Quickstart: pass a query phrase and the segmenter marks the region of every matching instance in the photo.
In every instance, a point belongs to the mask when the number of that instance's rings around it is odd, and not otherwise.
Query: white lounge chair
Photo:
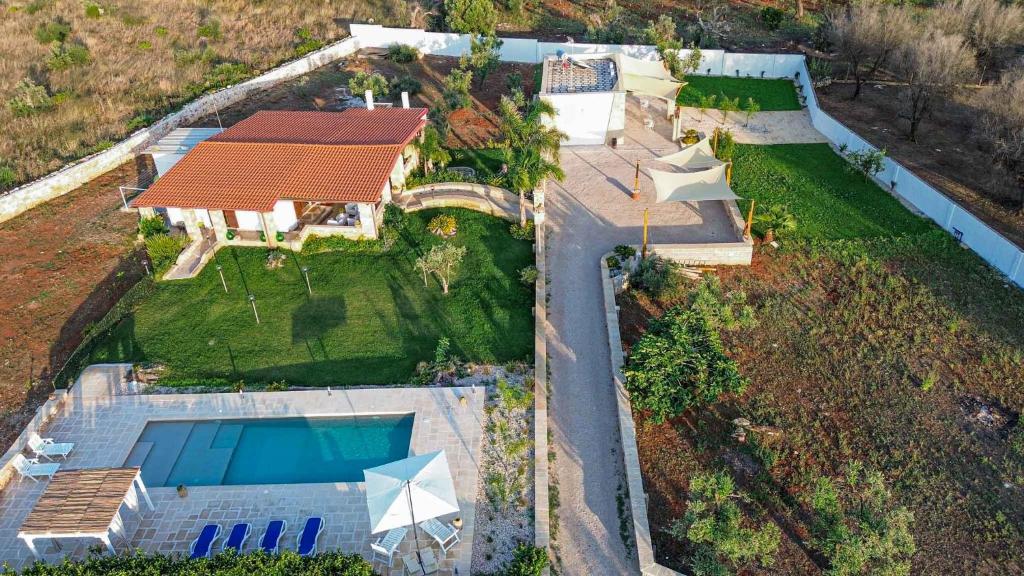
[[[393,567],[394,554],[397,549],[406,536],[408,529],[403,527],[390,530],[381,538],[371,544],[372,554],[371,563],[376,562],[379,556],[380,560],[386,563],[389,568]]]
[[[58,470],[61,464],[55,463],[40,463],[37,458],[30,459],[21,454],[16,454],[12,460],[12,464],[22,477],[27,477],[37,482],[40,477],[44,477],[51,478]]]
[[[65,460],[74,447],[74,443],[55,443],[52,438],[42,438],[36,433],[31,433],[28,440],[28,446],[37,457],[44,457],[51,461],[54,456],[59,456]]]
[[[419,524],[419,526],[439,544],[441,549],[442,557],[455,545],[460,542],[458,531],[453,525],[449,524],[445,525],[436,519],[432,518]]]

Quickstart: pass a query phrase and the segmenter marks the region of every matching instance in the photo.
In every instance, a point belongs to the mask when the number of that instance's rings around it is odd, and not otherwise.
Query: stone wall
[[[140,130],[108,149],[78,161],[44,177],[9,191],[0,196],[0,223],[8,220],[40,204],[64,194],[133,158],[144,149],[177,127],[189,124],[207,115],[244,99],[252,94],[272,87],[284,81],[294,78],[342,58],[358,50],[359,46],[357,38],[350,37],[280,66],[247,81],[204,96],[186,105],[179,111],[165,117],[151,126]]]
[[[518,196],[500,187],[464,182],[452,182],[425,185],[404,190],[394,201],[405,210],[412,211],[443,207],[460,207],[467,208],[515,221],[519,219],[519,200]],[[533,219],[533,204],[527,200],[527,218]]]

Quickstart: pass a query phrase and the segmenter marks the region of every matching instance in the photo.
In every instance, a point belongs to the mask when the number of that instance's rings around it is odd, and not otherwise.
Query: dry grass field
[[[107,146],[203,92],[232,83],[294,57],[317,46],[346,36],[348,21],[373,19],[398,25],[408,23],[409,13],[404,0],[375,0],[367,3],[350,0],[301,0],[286,2],[249,2],[241,0],[171,0],[83,2],[79,0],[24,0],[0,2],[0,127],[0,191],[51,172],[65,164]]]

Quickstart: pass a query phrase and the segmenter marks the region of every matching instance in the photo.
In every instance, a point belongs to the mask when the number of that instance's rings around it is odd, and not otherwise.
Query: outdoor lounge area
[[[179,555],[217,553],[228,544],[248,553],[263,547],[309,553],[332,550],[361,554],[384,572],[389,562],[396,571],[417,564],[424,573],[469,574],[485,392],[468,388],[447,388],[253,393],[248,394],[68,396],[46,433],[75,443],[75,449],[52,480],[35,482],[12,479],[0,494],[0,560],[18,570],[37,555],[49,562],[66,556],[80,558],[96,543],[121,553],[132,549]],[[355,417],[368,421],[396,413],[414,414],[407,457],[366,470],[366,481],[233,485],[143,486],[138,467],[123,467],[148,423],[159,420],[304,419]],[[336,452],[327,458],[347,458],[362,466],[357,454]]]

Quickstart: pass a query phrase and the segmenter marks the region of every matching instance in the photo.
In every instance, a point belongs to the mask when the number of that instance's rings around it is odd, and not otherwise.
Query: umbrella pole
[[[422,565],[422,560],[420,552],[420,545],[418,539],[417,525],[416,524],[414,510],[411,495],[411,481],[407,481],[407,495],[409,506],[410,514],[412,521],[412,526],[416,548],[417,561]]]

